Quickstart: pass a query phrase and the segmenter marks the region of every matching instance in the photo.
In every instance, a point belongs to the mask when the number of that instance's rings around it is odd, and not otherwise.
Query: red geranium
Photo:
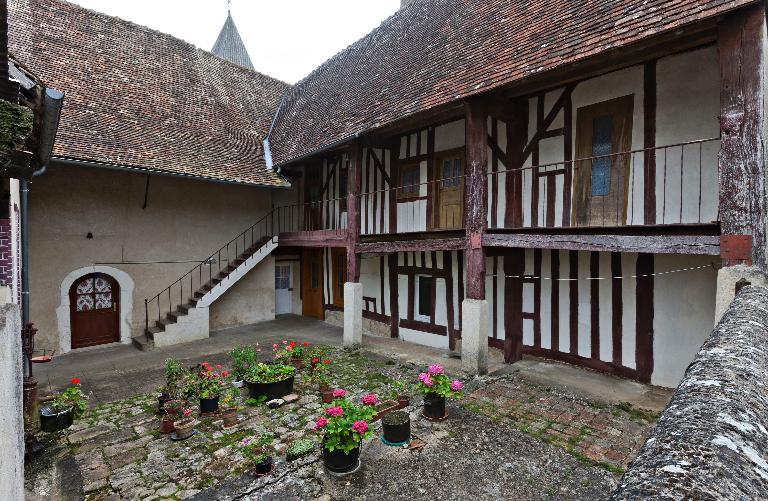
[[[315,357],[314,356],[311,360],[312,365],[315,365],[319,363],[319,358]]]
[[[308,347],[309,345],[309,343],[308,342],[304,342],[303,345],[304,347]]]
[[[80,383],[80,379],[77,377],[73,377],[71,380],[71,384],[74,385],[78,385]]]
[[[325,365],[329,364],[329,360],[328,359],[324,359],[326,360],[323,360],[323,364],[327,364]]]

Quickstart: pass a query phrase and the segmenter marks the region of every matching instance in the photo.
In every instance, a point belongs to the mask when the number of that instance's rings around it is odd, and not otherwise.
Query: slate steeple
[[[223,26],[211,51],[214,54],[222,58],[251,70],[254,70],[251,60],[232,18],[230,10]]]

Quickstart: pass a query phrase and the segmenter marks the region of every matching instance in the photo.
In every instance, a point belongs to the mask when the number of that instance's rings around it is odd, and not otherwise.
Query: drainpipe
[[[55,137],[59,122],[64,93],[52,88],[46,88],[43,95],[42,110],[41,130],[38,142],[37,156],[42,167],[32,173],[31,178],[41,175],[46,171],[47,165],[51,158]],[[22,326],[26,326],[29,321],[29,255],[28,198],[30,181],[24,179],[20,181],[20,200],[21,208],[20,225],[21,229],[20,233],[21,259],[21,294]]]

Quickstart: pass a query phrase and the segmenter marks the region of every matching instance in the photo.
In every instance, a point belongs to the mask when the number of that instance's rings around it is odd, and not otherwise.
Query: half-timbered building
[[[280,251],[286,261],[280,277],[286,289],[294,286],[290,310],[345,325],[345,343],[359,343],[361,331],[461,351],[467,369],[483,372],[487,346],[502,350],[507,363],[528,354],[568,362],[652,384],[674,386],[714,323],[719,295],[729,296],[723,272],[747,265],[766,270],[764,169],[766,24],[764,3],[750,1],[492,2],[476,0],[415,0],[286,92],[266,142],[272,166],[293,181],[293,203],[278,208]]]

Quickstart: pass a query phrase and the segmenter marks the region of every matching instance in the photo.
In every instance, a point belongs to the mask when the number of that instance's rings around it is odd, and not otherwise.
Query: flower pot
[[[407,395],[401,395],[397,397],[398,406],[401,408],[409,407],[410,403],[410,397]]]
[[[74,416],[71,408],[63,411],[57,412],[52,408],[48,406],[44,406],[39,409],[40,424],[41,430],[45,432],[58,432],[70,427],[73,424]]]
[[[301,370],[299,369],[303,368],[303,363],[302,359],[295,358],[291,358],[290,360],[290,364],[294,366],[296,370]]]
[[[227,410],[222,413],[223,426],[228,428],[237,424],[238,422],[238,415],[236,410]]]
[[[261,396],[265,396],[269,400],[280,398],[293,392],[294,380],[295,376],[292,376],[284,380],[275,382],[265,383],[254,382],[246,381],[250,398],[257,398]]]
[[[360,444],[350,451],[348,454],[343,451],[339,450],[330,451],[324,447],[326,439],[324,437],[323,442],[322,454],[325,467],[330,471],[334,473],[347,473],[356,469],[359,464],[360,448]]]
[[[427,394],[424,398],[423,416],[429,419],[442,419],[446,417],[445,402],[445,397],[433,394]]]
[[[389,444],[402,444],[409,441],[411,435],[410,418],[409,414],[403,411],[394,411],[386,414],[382,417],[382,426],[384,438]]]
[[[203,414],[209,414],[214,413],[218,411],[219,401],[219,395],[214,397],[206,398],[200,398],[199,401],[200,412]]]
[[[171,401],[173,398],[169,395],[165,393],[161,393],[159,397],[158,398],[158,413],[162,415],[165,411],[164,407],[165,403]]]
[[[328,389],[322,390],[321,393],[321,399],[323,404],[327,404],[332,402],[333,400],[333,390],[329,388]]]
[[[256,474],[261,475],[265,475],[269,473],[272,469],[273,464],[273,460],[272,456],[268,456],[263,462],[256,464],[255,468]]]
[[[159,431],[163,434],[167,434],[171,433],[175,431],[173,419],[168,419],[164,418],[162,419],[161,419]]]
[[[186,418],[179,421],[175,421],[173,424],[175,429],[177,439],[184,439],[190,437],[194,433],[194,429],[196,424],[196,420],[191,418]]]
[[[164,410],[167,416],[168,416],[175,419],[175,418],[179,417],[180,413],[179,409],[177,408],[173,409],[168,406],[168,403],[173,401],[174,400],[169,400],[171,401],[165,403],[164,406]]]

